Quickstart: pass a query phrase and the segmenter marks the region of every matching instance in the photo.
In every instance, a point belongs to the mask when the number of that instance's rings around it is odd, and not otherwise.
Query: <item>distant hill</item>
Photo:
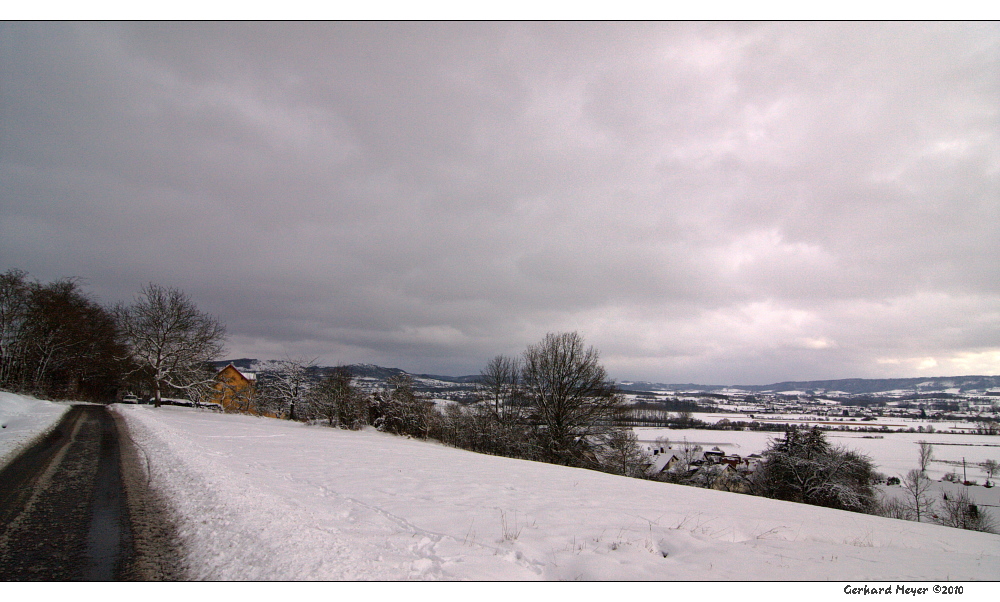
[[[968,376],[888,379],[849,379],[824,381],[788,382],[771,385],[761,390],[784,390],[823,389],[833,391],[842,391],[856,394],[873,393],[897,390],[934,391],[943,391],[949,389],[957,389],[961,392],[982,391],[994,388],[1000,388],[1000,376],[985,376],[972,375]]]
[[[643,381],[621,381],[617,383],[619,389],[632,392],[673,391],[698,392],[710,392],[730,388],[739,388],[745,390],[750,390],[742,387],[730,387],[722,385],[703,385],[691,383],[682,384],[674,383],[666,383]]]
[[[980,391],[1000,388],[1000,376],[971,376],[902,378],[892,379],[850,379],[803,381],[788,381],[765,385],[737,385],[731,386],[684,384],[673,384],[632,381],[618,384],[620,388],[630,391],[648,391],[652,390],[679,391],[699,391],[708,392],[726,389],[735,389],[752,392],[813,391],[835,391],[853,394],[868,394],[902,390],[908,390],[918,392],[943,391],[957,388],[959,392]]]
[[[943,391],[956,388],[959,392],[984,391],[991,389],[1000,389],[1000,376],[969,375],[969,376],[900,378],[892,379],[847,379],[804,381],[788,381],[765,385],[731,385],[673,384],[644,381],[624,381],[617,383],[621,390],[633,392],[668,391],[711,392],[727,389],[734,389],[751,392],[815,391],[835,391],[858,395],[903,390],[919,392]],[[398,368],[390,368],[369,364],[351,364],[344,366],[353,376],[383,380],[402,374],[408,374],[425,386],[433,387],[433,381],[439,381],[441,386],[458,385],[470,385],[478,382],[479,375],[453,376],[408,373]],[[249,370],[258,361],[252,357],[212,362],[219,369],[231,363],[240,370]],[[335,367],[316,367],[314,374],[321,375],[332,371]]]
[[[231,363],[238,369],[242,371],[248,371],[252,364],[260,360],[252,358],[239,358],[241,359],[223,360],[217,360],[210,363],[217,369],[221,369]]]
[[[457,377],[440,375],[408,373],[398,368],[389,368],[371,364],[351,364],[339,366],[316,366],[309,372],[315,375],[322,376],[338,368],[346,368],[354,377],[363,378],[370,378],[380,380],[387,380],[391,377],[407,373],[417,381],[438,381],[460,385],[472,384],[478,381],[479,375],[461,376]],[[215,361],[211,363],[216,369],[220,369],[231,363],[238,369],[244,371],[252,371],[255,364],[261,361],[255,358],[240,358]]]
[[[480,375],[471,375],[454,377],[448,376],[425,374],[416,374],[412,376],[426,379],[430,379],[461,384],[471,384],[478,383],[481,377]]]
[[[386,380],[392,377],[407,373],[401,369],[395,368],[387,368],[371,364],[352,364],[344,366],[338,366],[346,369],[355,377],[361,377],[372,378],[380,380]]]

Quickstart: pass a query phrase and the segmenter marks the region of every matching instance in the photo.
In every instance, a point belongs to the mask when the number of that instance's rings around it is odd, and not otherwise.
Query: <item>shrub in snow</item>
[[[525,459],[537,459],[530,426],[525,424],[501,421],[486,405],[481,403],[470,406],[455,404],[448,405],[443,412],[435,415],[431,427],[431,436],[447,444],[472,451],[494,455]]]
[[[788,430],[784,439],[774,441],[764,454],[765,462],[753,475],[751,486],[754,493],[772,498],[861,512],[873,512],[878,509],[877,486],[884,478],[877,473],[870,458],[858,452],[830,445],[821,431],[815,427],[808,431]]]
[[[907,503],[899,499],[891,497],[882,501],[877,514],[887,517],[905,520],[915,520],[915,516],[912,510]]]
[[[997,533],[996,524],[991,514],[986,510],[971,502],[967,492],[961,489],[957,494],[947,495],[943,494],[936,520],[939,524],[959,528],[992,533]]]
[[[389,388],[373,395],[370,407],[370,423],[380,430],[399,435],[406,435],[427,438],[432,430],[436,412],[433,403],[417,397],[413,389],[413,381],[409,375],[401,374],[390,378],[388,382]]]

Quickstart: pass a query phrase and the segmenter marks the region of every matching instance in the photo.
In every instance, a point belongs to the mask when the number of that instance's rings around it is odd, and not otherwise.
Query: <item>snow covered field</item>
[[[890,476],[903,476],[910,470],[918,467],[918,441],[927,441],[933,445],[934,460],[926,472],[934,481],[953,471],[962,477],[964,457],[968,479],[984,484],[986,476],[978,464],[987,459],[1000,460],[1000,436],[938,433],[873,433],[838,431],[830,431],[825,434],[829,442],[865,453],[871,457],[881,473]],[[716,446],[726,452],[745,456],[765,450],[772,439],[783,437],[783,433],[778,432],[648,428],[635,427],[636,436],[644,443],[651,443],[659,437],[666,437],[673,445],[685,441],[700,444],[706,450]],[[995,481],[1000,475],[994,475]]]
[[[886,427],[891,431],[914,429],[921,429],[925,431],[929,428],[936,432],[950,432],[962,434],[974,432],[977,427],[975,423],[966,421],[951,421],[894,417],[876,417],[872,420],[866,420],[836,416],[820,416],[812,414],[793,413],[775,414],[745,413],[722,413],[692,412],[690,416],[712,425],[722,420],[769,423],[776,424],[793,424],[799,427],[808,428],[815,424],[836,429],[866,429]]]
[[[189,552],[188,562],[192,578],[242,580],[570,579],[599,580],[829,580],[863,582],[878,580],[992,580],[1000,576],[1000,536],[713,491],[624,478],[595,472],[477,454],[371,431],[351,432],[270,419],[218,414],[177,407],[114,406],[125,418],[133,436],[150,458],[152,484],[166,494],[181,515],[181,537]]]
[[[0,443],[0,466],[4,466],[23,449],[57,423],[62,416],[69,408],[69,404],[51,402],[7,392],[0,391]]]

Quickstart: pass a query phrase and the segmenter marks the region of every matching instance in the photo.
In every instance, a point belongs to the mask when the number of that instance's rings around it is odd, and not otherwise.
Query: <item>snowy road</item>
[[[571,579],[598,580],[993,580],[1000,574],[1000,536],[720,492],[631,479],[583,470],[483,455],[371,431],[351,432],[284,421],[168,407],[116,406],[148,462],[148,483],[172,508],[186,578],[244,580]]]

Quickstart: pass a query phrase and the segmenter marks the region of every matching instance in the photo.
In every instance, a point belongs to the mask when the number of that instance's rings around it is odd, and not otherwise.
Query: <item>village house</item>
[[[689,478],[689,482],[694,485],[722,491],[746,493],[750,490],[745,474],[742,474],[730,465],[725,463],[705,463],[695,469]]]
[[[255,393],[256,375],[250,372],[242,372],[230,363],[216,374],[215,382],[212,386],[213,393],[207,401],[219,404],[225,412],[257,413],[253,402]]]
[[[743,473],[752,473],[759,465],[763,458],[760,454],[752,454],[746,457],[742,457],[737,454],[725,454],[717,447],[712,450],[708,451],[703,454],[703,461],[697,464],[721,464],[729,466],[734,470]]]
[[[657,449],[646,469],[646,476],[653,477],[669,471],[675,467],[680,460],[679,456],[673,452],[668,450],[663,453],[659,453]]]

